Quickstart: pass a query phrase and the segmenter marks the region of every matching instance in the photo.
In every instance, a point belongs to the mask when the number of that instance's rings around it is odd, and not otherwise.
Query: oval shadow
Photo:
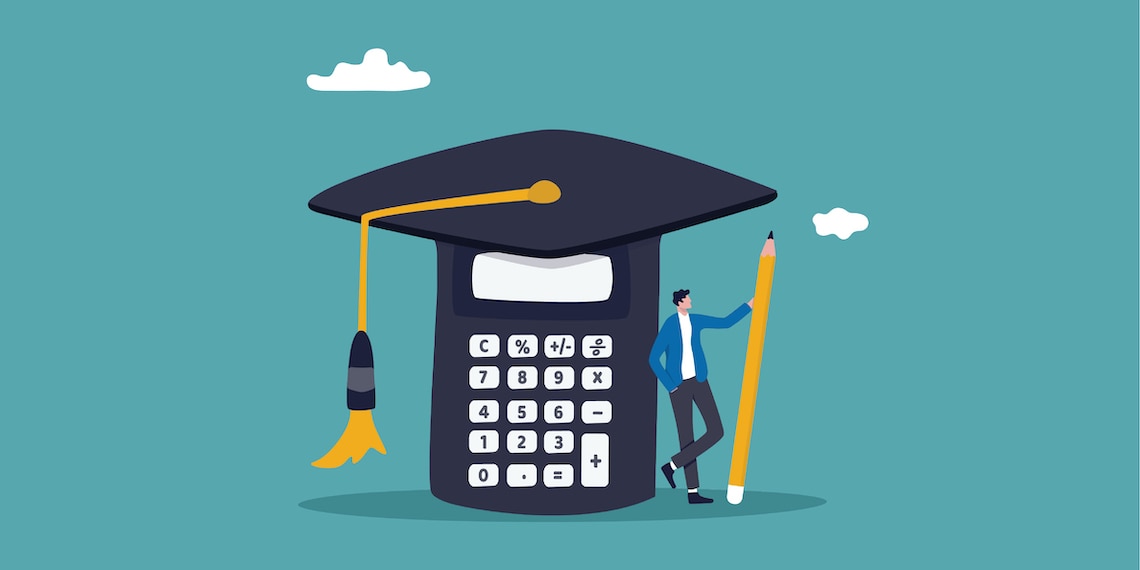
[[[674,520],[749,516],[778,513],[813,508],[827,503],[823,498],[803,495],[755,491],[745,492],[743,501],[738,506],[727,503],[724,490],[710,490],[705,494],[716,498],[714,503],[705,505],[688,505],[682,493],[667,489],[662,490],[673,492],[663,493],[647,501],[621,509],[597,513],[573,515],[526,515],[488,511],[453,505],[439,500],[426,490],[375,492],[323,497],[302,501],[298,506],[310,510],[336,514],[380,518],[416,520],[502,522],[573,522]]]

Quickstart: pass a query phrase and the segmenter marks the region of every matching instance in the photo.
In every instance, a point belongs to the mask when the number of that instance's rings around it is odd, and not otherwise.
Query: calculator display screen
[[[595,254],[582,254],[559,258],[535,258],[498,252],[480,253],[473,258],[471,269],[471,289],[474,297],[481,300],[542,303],[588,303],[605,301],[610,298],[614,285],[614,265],[608,256]]]

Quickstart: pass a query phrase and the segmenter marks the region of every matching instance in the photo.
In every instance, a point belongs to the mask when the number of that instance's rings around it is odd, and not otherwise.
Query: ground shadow
[[[636,505],[608,512],[564,516],[524,515],[486,511],[453,505],[437,499],[428,490],[398,491],[365,493],[315,498],[301,502],[299,506],[309,510],[346,515],[380,518],[418,520],[463,521],[540,522],[641,521],[735,517],[771,514],[812,508],[825,504],[827,500],[817,497],[793,494],[754,491],[746,492],[740,505],[727,504],[723,490],[709,490],[704,494],[715,498],[715,502],[707,505],[688,505],[682,493],[668,489],[659,489],[656,497]]]

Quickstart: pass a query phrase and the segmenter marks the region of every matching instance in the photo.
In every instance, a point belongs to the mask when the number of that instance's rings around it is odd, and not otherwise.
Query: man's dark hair
[[[678,305],[684,298],[690,294],[690,290],[682,289],[677,291],[673,292],[673,304]]]

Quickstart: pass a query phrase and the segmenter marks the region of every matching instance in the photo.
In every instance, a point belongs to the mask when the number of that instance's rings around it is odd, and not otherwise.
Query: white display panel
[[[476,255],[472,266],[472,290],[475,298],[485,300],[549,303],[574,303],[597,302],[608,300],[612,292],[614,276],[612,262],[609,257],[595,254],[582,254],[560,258],[535,258],[504,253],[495,252]]]

